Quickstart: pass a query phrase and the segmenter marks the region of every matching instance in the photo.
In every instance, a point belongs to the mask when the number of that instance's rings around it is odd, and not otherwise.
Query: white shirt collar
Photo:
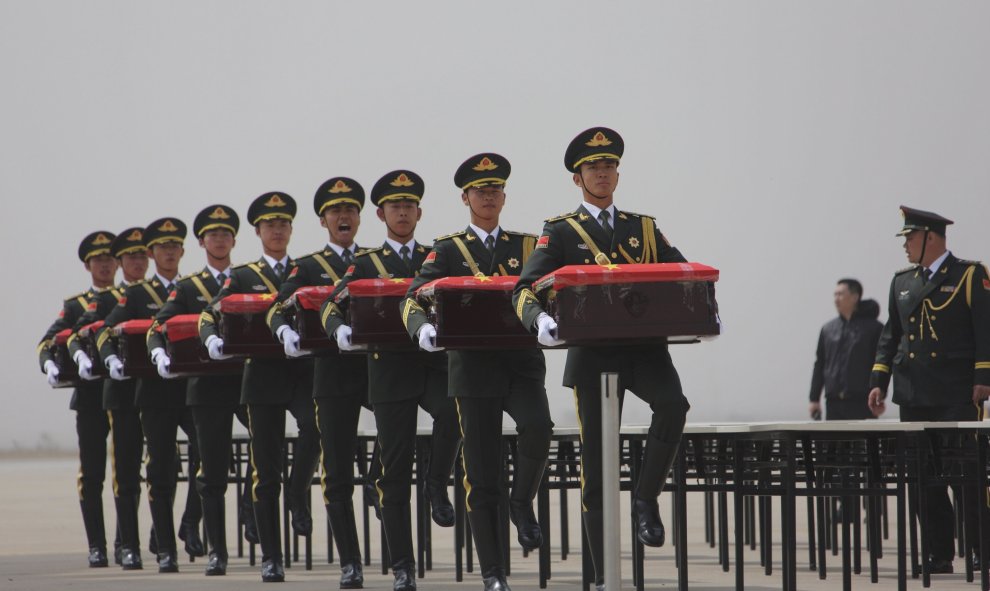
[[[951,252],[947,250],[931,264],[928,268],[931,272],[931,276],[934,277],[939,270],[942,265]]]
[[[473,224],[469,224],[470,228],[474,231],[484,244],[490,234],[494,238],[493,239],[497,240],[500,232],[500,227],[498,226],[490,233],[489,233],[484,230]]]
[[[277,263],[282,263],[283,269],[287,268],[288,255],[279,260],[274,259],[266,254],[262,254],[264,259],[273,270],[274,270]]]
[[[399,253],[403,245],[404,246],[409,246],[410,256],[416,247],[416,243],[415,239],[411,239],[410,241],[404,244],[393,240],[389,238],[386,238],[386,243],[392,247],[396,253]]]
[[[598,221],[598,217],[603,209],[587,202],[582,202],[582,206],[587,210],[590,215]],[[609,212],[611,223],[614,228],[615,220],[615,207],[613,203],[605,209]]]
[[[176,277],[172,280],[168,280],[166,279],[156,272],[155,277],[163,286],[167,286],[172,285],[178,280],[179,276],[177,273]]]
[[[332,242],[328,242],[328,247],[340,257],[343,258],[343,253],[346,249],[351,253],[352,257],[356,254],[356,245],[352,244],[350,248],[345,249],[345,248]]]
[[[212,275],[215,280],[219,283],[218,275],[222,272],[225,276],[225,277],[229,278],[230,276],[231,267],[229,266],[222,271],[218,270],[214,268],[208,264],[207,269]]]

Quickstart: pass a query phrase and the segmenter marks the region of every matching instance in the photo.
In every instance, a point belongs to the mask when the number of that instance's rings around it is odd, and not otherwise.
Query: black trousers
[[[502,439],[503,412],[508,413],[516,423],[518,453],[539,461],[547,460],[553,425],[543,384],[521,384],[503,397],[457,397],[456,401],[459,424],[463,437],[462,455],[465,474],[466,503],[468,511],[487,509],[496,510],[499,504],[504,462]]]
[[[922,535],[928,536],[930,552],[936,560],[951,560],[955,557],[954,544],[954,529],[955,521],[953,507],[948,495],[948,486],[926,488],[926,508],[928,515],[927,523],[920,522]],[[973,404],[964,404],[944,407],[914,407],[900,406],[900,421],[975,421],[982,420],[981,408]],[[990,516],[987,509],[986,487],[966,487],[966,518],[964,526],[968,549],[974,548],[979,541],[978,534],[979,520],[983,519],[985,531],[990,531]],[[959,446],[962,440],[950,441],[946,438],[959,436],[931,433],[929,440],[934,464],[926,467],[929,472],[951,472],[958,469],[951,466],[943,465],[939,457],[939,449],[946,445]],[[961,504],[963,497],[963,486],[953,485],[953,497]],[[989,554],[984,548],[984,557]]]
[[[627,389],[650,406],[652,413],[649,431],[650,438],[675,446],[679,444],[690,405],[684,396],[678,374],[668,353],[663,353],[629,359],[618,367],[621,405]],[[594,383],[589,382],[574,387],[581,441],[582,502],[584,511],[601,511],[602,498],[601,413],[601,385],[600,380]],[[656,498],[656,490],[644,491],[639,497],[645,499]]]
[[[181,427],[189,442],[190,474],[199,470],[199,445],[190,408],[184,407],[144,408],[140,409],[141,422],[147,444],[148,454],[146,465],[146,475],[149,501],[174,500],[178,479],[177,432]],[[201,505],[196,494],[187,494],[187,501],[182,520],[194,523],[199,521],[202,514]]]
[[[102,499],[102,493],[105,476],[107,455],[107,437],[109,433],[109,421],[105,412],[100,408],[85,408],[76,411],[76,427],[78,442],[80,466],[77,479],[77,486],[83,517],[89,547],[106,548],[106,541]]]
[[[139,496],[141,491],[140,487],[141,481],[140,469],[142,464],[144,448],[144,437],[140,418],[138,410],[132,406],[127,408],[115,409],[106,411],[111,431],[111,455],[114,497],[133,496]]]
[[[280,494],[280,485],[282,477],[286,411],[290,412],[295,419],[298,433],[296,458],[306,464],[318,457],[320,441],[315,418],[315,406],[310,393],[295,395],[288,405],[250,403],[246,405],[249,421],[251,460],[254,477],[252,491],[253,501],[277,500]],[[293,478],[312,478],[315,464],[304,468],[297,463],[293,468]]]
[[[354,396],[324,397],[314,399],[317,425],[319,431],[323,470],[322,480],[323,500],[324,505],[334,502],[350,500],[353,496],[355,451],[357,446],[357,429],[361,406],[366,399],[365,396]]]
[[[233,404],[229,406],[192,406],[191,410],[199,445],[200,465],[195,482],[197,492],[203,500],[213,498],[222,499],[226,492],[231,463],[231,448],[233,419],[240,404]]]

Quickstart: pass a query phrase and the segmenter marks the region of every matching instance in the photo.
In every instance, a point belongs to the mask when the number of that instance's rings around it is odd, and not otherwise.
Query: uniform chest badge
[[[628,242],[631,248],[638,248],[640,244],[640,242],[637,237],[633,236],[628,239]]]
[[[196,296],[196,298],[195,298],[197,301],[206,302],[206,298],[200,295],[201,296]]]
[[[943,286],[940,288],[940,292],[951,293],[955,291],[955,286]]]
[[[519,263],[518,259],[517,259],[513,257],[513,258],[508,259],[507,263],[509,267],[514,269],[518,267]]]
[[[329,275],[325,273],[321,273],[320,277],[324,279],[329,279]]]
[[[903,300],[908,298],[910,293],[910,290],[903,290],[899,292],[898,299],[899,299]]]
[[[153,303],[148,303],[147,306],[148,309],[155,310],[157,310],[161,307],[157,304]]]
[[[537,241],[535,248],[539,249],[542,248],[547,248],[549,244],[549,235],[542,235]]]
[[[577,248],[581,249],[588,250],[588,245],[584,243],[579,243],[577,246]]]
[[[266,286],[262,285],[257,285],[257,284],[252,286],[252,289],[258,291],[268,291]]]

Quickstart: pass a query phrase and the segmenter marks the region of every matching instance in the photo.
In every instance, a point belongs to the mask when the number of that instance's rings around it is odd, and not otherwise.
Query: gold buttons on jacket
[[[909,352],[909,358],[915,358],[915,353],[911,352],[910,354]]]
[[[931,356],[932,358],[936,358],[937,357],[937,353],[935,352],[931,352]]]
[[[913,316],[909,318],[909,322],[913,323],[914,321],[915,323],[915,316],[914,318]]]
[[[915,335],[912,334],[908,336],[910,341],[914,341],[915,339]]]

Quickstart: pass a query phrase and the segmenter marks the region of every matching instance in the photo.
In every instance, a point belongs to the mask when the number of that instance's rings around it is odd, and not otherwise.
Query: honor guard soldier
[[[102,407],[110,421],[111,450],[113,465],[113,488],[117,517],[117,528],[120,546],[115,548],[115,562],[125,570],[137,570],[143,568],[140,551],[138,513],[141,490],[141,469],[144,446],[144,440],[138,411],[135,405],[135,381],[104,379],[102,383]],[[75,332],[95,322],[105,319],[123,297],[127,286],[144,279],[148,269],[149,261],[143,238],[143,228],[132,227],[126,229],[115,237],[110,246],[110,253],[117,261],[123,277],[119,285],[99,290],[90,301],[86,312],[76,323]],[[69,351],[78,367],[79,374],[86,379],[92,377],[92,361],[82,347],[78,335],[74,334],[68,341]]]
[[[288,495],[299,495],[308,490],[319,459],[319,441],[312,399],[313,361],[306,359],[251,358],[246,360],[241,389],[241,403],[247,406],[251,444],[251,459],[254,472],[253,495],[255,516],[262,552],[262,581],[279,583],[285,579],[281,544],[279,499],[285,437],[286,409],[295,417],[298,433],[291,475],[286,487]],[[223,359],[223,339],[218,335],[215,321],[216,305],[229,294],[268,294],[274,299],[280,286],[296,265],[287,252],[296,210],[296,201],[284,192],[269,192],[255,199],[248,209],[248,219],[262,243],[263,256],[257,261],[233,267],[223,286],[200,317],[200,336],[213,359]],[[293,511],[292,521],[298,535],[310,535],[312,524],[306,504],[296,499],[288,502]]]
[[[454,404],[448,397],[447,359],[445,353],[409,352],[376,352],[368,356],[369,372],[369,398],[373,407],[380,446],[381,475],[376,482],[394,578],[394,591],[408,591],[416,588],[411,526],[410,494],[417,421],[417,405],[433,416],[432,449],[424,486],[434,521],[443,526],[454,525],[454,513],[447,494],[447,484],[460,441]],[[387,229],[387,237],[383,246],[360,253],[320,312],[327,334],[336,339],[340,350],[356,350],[350,339],[351,329],[345,322],[345,314],[350,300],[340,295],[351,281],[374,278],[407,278],[416,276],[430,251],[414,240],[414,232],[422,213],[419,205],[425,190],[423,181],[416,173],[406,170],[397,170],[384,175],[372,188],[370,198]]]
[[[80,467],[78,473],[77,488],[89,549],[89,567],[104,567],[108,565],[102,497],[102,491],[106,466],[106,442],[109,431],[108,419],[102,408],[102,385],[100,381],[84,381],[74,389],[69,407],[76,412],[76,429],[78,438]],[[52,387],[58,383],[59,370],[55,363],[52,349],[56,334],[68,328],[72,328],[85,311],[98,290],[112,286],[117,266],[110,252],[110,245],[115,235],[106,231],[96,231],[85,237],[78,247],[78,255],[91,277],[92,287],[83,292],[65,299],[59,315],[45,333],[37,348],[41,368]]]
[[[910,266],[895,273],[890,290],[887,321],[881,335],[871,378],[870,408],[877,417],[885,410],[884,398],[892,375],[894,384],[893,400],[900,406],[900,421],[977,421],[983,418],[983,403],[990,395],[990,278],[986,267],[978,262],[959,259],[946,247],[946,228],[952,221],[934,213],[901,206],[904,222],[900,233]],[[946,489],[929,488],[925,497],[929,521],[921,523],[922,534],[928,536],[931,553],[926,559],[931,574],[953,573],[953,537],[955,517]],[[965,536],[975,571],[989,553],[976,554],[980,518],[988,528],[985,489],[968,488],[963,496],[961,487],[953,486],[957,504],[966,499]]]
[[[546,464],[553,427],[545,387],[545,359],[541,349],[449,351],[449,391],[455,397],[464,445],[465,485],[468,515],[486,591],[507,590],[498,516],[503,462],[501,440],[503,411],[515,420],[518,439],[512,490],[509,499],[510,518],[517,528],[519,545],[528,550],[538,549],[542,543],[542,533],[531,504],[539,489]],[[470,224],[467,229],[438,239],[403,302],[407,331],[427,350],[435,349],[436,327],[430,324],[414,296],[418,288],[435,279],[451,276],[479,276],[518,275],[534,249],[536,236],[504,230],[499,225],[499,217],[506,200],[505,185],[511,169],[509,161],[497,154],[485,153],[470,157],[456,171],[454,182],[462,192],[461,200],[470,210]]]
[[[637,538],[647,546],[662,547],[666,535],[658,512],[658,498],[674,460],[689,407],[666,344],[617,346],[568,346],[563,385],[573,388],[581,430],[582,506],[586,533],[596,572],[596,586],[603,587],[602,463],[601,452],[601,373],[619,373],[620,398],[627,389],[650,405],[652,416],[632,510]],[[583,194],[583,203],[573,212],[547,220],[534,253],[525,264],[514,293],[514,305],[524,326],[537,333],[540,342],[548,346],[564,344],[556,338],[556,323],[543,309],[532,291],[534,282],[552,271],[569,264],[622,264],[686,262],[680,252],[669,244],[651,217],[618,210],[612,200],[619,177],[618,168],[624,145],[618,133],[605,127],[595,127],[578,134],[566,149],[564,165]]]
[[[225,534],[225,495],[230,464],[233,417],[240,412],[241,371],[232,374],[192,377],[187,380],[186,404],[191,410],[198,439],[201,468],[195,476],[196,488],[201,498],[209,548],[209,558],[205,573],[209,577],[226,574],[228,555]],[[149,354],[161,377],[166,380],[175,377],[169,372],[171,360],[166,352],[166,343],[159,327],[172,317],[183,314],[200,314],[215,296],[231,273],[230,258],[239,226],[239,217],[233,209],[223,205],[212,205],[199,212],[194,221],[194,234],[207,255],[207,264],[204,270],[177,280],[165,304],[155,317],[147,338]],[[242,423],[247,425],[246,411],[242,417]]]
[[[147,445],[146,477],[148,484],[148,496],[154,530],[153,540],[160,573],[178,572],[178,567],[173,508],[177,485],[177,430],[181,427],[189,441],[190,463],[198,470],[198,448],[190,410],[185,405],[186,380],[168,380],[155,377],[137,379],[135,403],[139,410],[142,428]],[[154,317],[164,304],[178,275],[178,266],[184,252],[183,243],[186,233],[186,225],[176,218],[166,217],[152,222],[143,232],[144,245],[155,262],[155,274],[153,278],[130,285],[97,334],[97,347],[112,379],[126,380],[115,340],[111,338],[113,327],[125,321]],[[186,509],[181,520],[181,535],[190,556],[201,556],[205,553],[197,530],[202,510],[197,494],[187,495]]]
[[[340,589],[363,588],[363,572],[352,499],[354,488],[353,480],[358,421],[361,407],[368,401],[368,366],[366,356],[334,354],[314,359],[314,381],[312,393],[315,403],[324,471],[322,478],[323,500],[341,565]],[[273,334],[282,342],[287,356],[296,358],[304,353],[299,350],[300,335],[290,326],[281,306],[299,288],[309,286],[332,286],[339,282],[359,250],[355,243],[365,196],[362,186],[355,180],[345,177],[334,177],[323,183],[316,191],[313,206],[321,225],[328,230],[329,241],[324,249],[296,259],[294,268],[279,290],[269,321]]]

